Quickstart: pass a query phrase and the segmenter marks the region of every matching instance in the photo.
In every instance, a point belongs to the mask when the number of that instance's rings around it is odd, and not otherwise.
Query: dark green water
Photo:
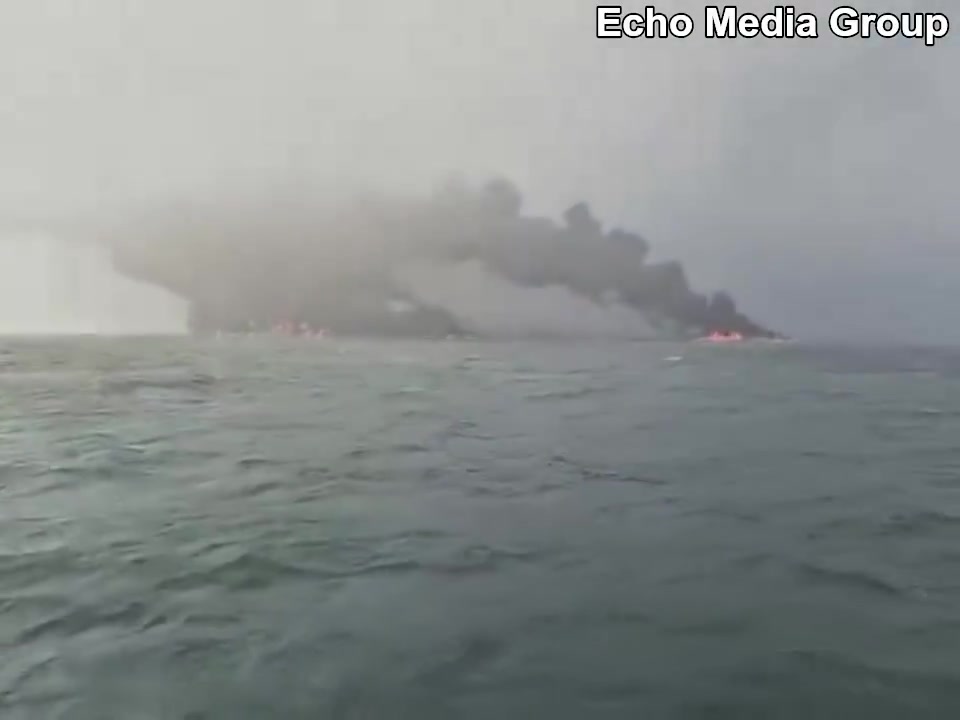
[[[845,350],[783,346],[501,344],[149,340],[5,342],[0,357],[0,717],[93,719],[202,718],[943,718],[960,717],[960,354],[943,351]]]

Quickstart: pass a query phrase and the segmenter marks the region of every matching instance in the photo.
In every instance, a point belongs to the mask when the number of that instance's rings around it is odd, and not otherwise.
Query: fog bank
[[[134,281],[116,272],[108,249],[96,244],[59,240],[44,236],[20,236],[0,238],[0,335],[65,335],[88,334],[120,335],[179,334],[187,331],[187,302],[162,288]]]

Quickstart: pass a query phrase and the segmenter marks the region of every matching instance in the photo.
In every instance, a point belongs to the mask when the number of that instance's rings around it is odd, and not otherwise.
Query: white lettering
[[[794,6],[776,6],[773,11],[760,16],[750,13],[738,15],[736,6],[725,6],[721,11],[718,7],[710,6],[705,9],[706,27],[706,38],[734,38],[738,37],[754,38],[760,35],[766,38],[818,38],[817,17],[809,13],[796,14]]]
[[[845,6],[835,9],[830,17],[830,29],[839,38],[850,38],[858,36],[865,38],[876,36],[888,39],[899,36],[911,38],[923,38],[926,46],[933,46],[937,40],[946,36],[949,31],[949,19],[941,13],[903,13],[899,15],[888,13],[881,14],[869,13],[860,13],[853,8]]]
[[[756,15],[749,14],[739,17],[737,35],[747,38],[752,38],[757,36],[760,31],[760,20]]]
[[[654,7],[648,5],[643,14],[635,13],[622,14],[622,6],[598,6],[597,11],[597,38],[620,38],[624,36],[631,38],[650,38],[687,37],[693,32],[694,26],[692,18],[683,12],[670,16],[656,11]]]
[[[858,19],[858,13],[855,9],[848,7],[839,7],[832,12],[829,19],[830,28],[834,35],[841,38],[848,38],[853,37],[859,34]]]
[[[937,39],[941,39],[947,35],[950,28],[950,24],[946,15],[939,13],[924,14],[926,30],[924,37],[926,46],[933,46]]]
[[[800,38],[818,38],[818,24],[816,16],[808,13],[798,15],[797,22],[796,35]]]
[[[900,32],[906,37],[913,38],[921,38],[924,34],[924,28],[919,15],[915,14],[906,14],[903,19],[903,25]]]
[[[621,37],[621,26],[620,15],[622,8],[618,6],[597,6],[597,38],[617,38]]]
[[[686,38],[693,32],[694,24],[691,17],[683,13],[679,13],[670,17],[670,32],[675,37],[682,38]]]
[[[669,24],[667,17],[661,13],[656,12],[653,8],[646,8],[647,15],[646,20],[648,28],[649,37],[665,38],[670,36]]]
[[[721,16],[719,7],[710,6],[705,9],[706,17],[706,25],[705,32],[707,38],[732,38],[736,37],[736,7],[725,6]]]
[[[881,37],[888,38],[893,38],[900,33],[900,22],[896,16],[889,14],[883,14],[878,17],[876,23],[877,32]]]
[[[644,20],[643,16],[634,13],[624,16],[622,25],[623,29],[623,34],[631,38],[635,38],[642,37],[644,33]]]

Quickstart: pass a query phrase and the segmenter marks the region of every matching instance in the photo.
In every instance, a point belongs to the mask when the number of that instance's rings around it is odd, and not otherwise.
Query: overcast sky
[[[656,258],[682,258],[699,288],[729,287],[746,311],[767,323],[799,335],[960,342],[954,311],[960,304],[960,210],[956,201],[960,118],[960,9],[953,33],[931,50],[918,41],[836,40],[826,28],[830,3],[812,0],[796,6],[821,15],[820,40],[703,40],[700,26],[690,39],[602,41],[595,38],[595,3],[559,0],[9,0],[0,4],[0,225],[41,227],[75,215],[102,218],[173,198],[298,181],[345,192],[358,185],[407,190],[427,189],[456,170],[473,177],[504,173],[522,186],[531,209],[554,215],[576,200],[589,200],[602,219],[635,228],[649,238]],[[862,2],[861,9],[951,10],[946,0]],[[702,26],[703,4],[672,0],[659,8],[690,12]],[[746,2],[739,7],[769,10],[775,3]]]

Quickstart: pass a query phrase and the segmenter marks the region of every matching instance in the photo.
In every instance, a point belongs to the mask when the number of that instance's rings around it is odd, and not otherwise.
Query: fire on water
[[[707,341],[715,343],[723,343],[740,342],[745,339],[741,333],[724,331],[714,331],[703,339]]]

